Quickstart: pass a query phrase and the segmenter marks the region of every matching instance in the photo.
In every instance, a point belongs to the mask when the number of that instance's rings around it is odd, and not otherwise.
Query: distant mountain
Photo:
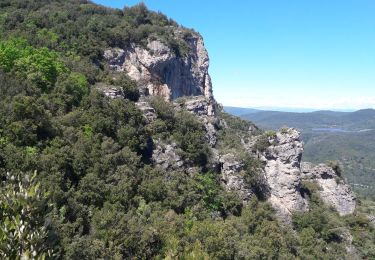
[[[356,110],[348,109],[341,109],[332,111],[330,110],[324,110],[318,111],[317,109],[309,108],[302,108],[282,107],[256,107],[248,108],[238,107],[228,106],[224,106],[224,110],[228,113],[229,113],[233,115],[240,116],[251,113],[255,112],[270,111],[284,112],[299,113],[323,112],[329,113],[334,112],[332,113],[341,112],[352,112]]]
[[[224,106],[224,111],[228,113],[237,116],[239,116],[247,114],[256,113],[261,111],[256,109],[250,108],[242,108],[238,107]]]
[[[320,111],[308,113],[278,112],[280,111],[259,111],[255,113],[242,114],[241,118],[252,121],[265,128],[273,129],[277,129],[283,126],[292,126],[304,131],[316,128],[340,128],[351,131],[357,131],[369,128],[375,128],[375,109],[366,109],[353,112]]]

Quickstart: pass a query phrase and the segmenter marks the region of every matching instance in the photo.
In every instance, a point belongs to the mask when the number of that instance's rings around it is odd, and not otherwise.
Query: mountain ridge
[[[105,8],[87,1],[35,0],[0,1],[0,161],[0,257],[5,258],[118,259],[265,259],[293,259],[345,257],[362,258],[375,256],[372,238],[375,234],[367,215],[359,211],[355,196],[341,175],[338,165],[305,165],[301,163],[303,145],[299,131],[293,128],[284,128],[277,132],[260,130],[256,125],[225,113],[213,97],[208,68],[208,55],[200,35],[179,25],[162,14],[148,10],[144,4],[118,9]]]

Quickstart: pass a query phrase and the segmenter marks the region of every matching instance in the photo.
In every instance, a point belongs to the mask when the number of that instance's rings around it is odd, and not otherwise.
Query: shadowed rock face
[[[156,95],[164,97],[167,100],[172,100],[184,96],[204,96],[209,100],[213,100],[211,79],[208,73],[209,61],[208,54],[204,46],[202,37],[196,34],[194,34],[185,40],[189,47],[189,51],[186,56],[180,57],[175,54],[170,48],[160,41],[156,40],[148,42],[147,49],[134,45],[126,49],[115,48],[106,50],[103,55],[108,61],[110,68],[115,71],[125,71],[132,79],[136,81],[145,95]],[[175,37],[179,37],[177,31]]]
[[[306,180],[314,181],[320,186],[321,190],[318,191],[322,200],[327,204],[335,208],[340,215],[344,215],[351,214],[354,212],[356,205],[356,199],[349,185],[344,182],[334,171],[332,168],[324,164],[314,165],[310,163],[302,163],[301,167],[302,173],[302,178]]]

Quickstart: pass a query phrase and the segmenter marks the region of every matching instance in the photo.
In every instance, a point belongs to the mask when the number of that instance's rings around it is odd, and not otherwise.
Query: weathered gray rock
[[[340,215],[353,214],[356,204],[356,199],[349,185],[335,173],[333,169],[324,164],[316,165],[309,163],[301,163],[301,159],[303,151],[303,143],[300,138],[300,134],[296,129],[291,128],[283,129],[274,135],[269,135],[268,140],[270,144],[264,151],[256,153],[265,164],[264,173],[269,194],[268,198],[270,202],[279,213],[279,216],[284,220],[288,221],[292,213],[296,211],[304,211],[308,210],[308,202],[301,194],[301,189],[302,181],[306,180],[316,182],[321,188],[319,193],[323,201],[337,210]],[[243,143],[244,147],[248,150],[250,154],[255,150],[253,148],[260,136],[254,138],[248,143]]]
[[[360,259],[358,251],[353,244],[353,237],[350,233],[348,229],[344,228],[339,228],[340,232],[340,236],[341,240],[345,243],[345,247],[347,255],[347,259],[355,260]]]
[[[185,102],[183,102],[183,107],[189,111],[197,115],[198,116],[213,116],[215,115],[215,111],[213,109],[212,105],[211,100],[207,99],[207,97],[203,96],[197,96],[195,97],[191,97],[187,98]]]
[[[300,133],[295,129],[291,128],[286,131],[278,132],[275,137],[270,137],[271,146],[261,155],[261,159],[265,164],[264,172],[266,181],[269,187],[270,196],[269,197],[269,201],[285,220],[288,220],[292,212],[299,211],[306,211],[308,208],[308,203],[302,196],[300,192],[301,182],[301,176],[300,165],[303,149],[303,143],[300,139]]]
[[[313,164],[304,162],[301,166],[302,174],[302,178],[305,180],[310,180],[315,182],[320,185],[321,190],[318,191],[322,200],[328,205],[332,206],[337,210],[340,215],[344,215],[351,214],[354,212],[356,205],[356,199],[349,185],[345,183],[343,179],[338,176],[332,168],[324,164],[314,165]]]
[[[154,151],[153,149],[152,159],[155,165],[156,165],[164,170],[175,170],[183,168],[184,162],[182,159],[178,154],[179,153],[179,149],[175,143],[167,144],[160,141],[156,141]]]
[[[103,83],[97,83],[95,86],[96,89],[103,92],[106,96],[111,98],[113,99],[120,98],[124,98],[124,94],[122,89],[121,88],[121,87],[111,85]]]
[[[187,55],[183,57],[178,57],[170,48],[160,41],[156,40],[149,42],[146,48],[134,45],[126,49],[114,48],[105,50],[104,56],[108,61],[110,68],[115,71],[125,71],[132,79],[136,81],[141,88],[145,90],[145,94],[162,96],[167,100],[173,100],[179,97],[186,96],[196,96],[203,95],[209,100],[213,100],[212,91],[212,85],[210,77],[208,73],[209,61],[208,54],[204,46],[203,40],[201,36],[197,34],[193,34],[185,40],[190,49]],[[175,33],[175,37],[181,37],[178,29]]]
[[[221,179],[224,186],[226,190],[236,192],[240,197],[245,204],[253,196],[253,192],[250,186],[245,183],[243,176],[243,169],[244,163],[236,159],[234,155],[229,153],[222,156],[219,156],[219,160],[221,164]]]

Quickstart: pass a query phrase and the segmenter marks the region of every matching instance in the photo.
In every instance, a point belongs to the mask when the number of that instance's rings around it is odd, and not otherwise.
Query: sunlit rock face
[[[316,183],[321,188],[317,191],[325,205],[334,207],[340,215],[352,214],[356,206],[356,199],[349,185],[340,177],[335,172],[332,168],[324,164],[315,165],[311,163],[301,162],[303,150],[303,142],[301,141],[300,134],[296,129],[290,128],[276,133],[274,137],[269,138],[271,144],[261,155],[261,160],[265,163],[264,172],[269,193],[268,199],[282,218],[288,220],[294,212],[305,211],[309,208],[308,201],[303,195],[301,191],[302,181],[308,181]]]
[[[211,79],[208,72],[209,63],[209,59],[207,51],[204,46],[203,40],[201,36],[197,34],[192,34],[189,37],[184,39],[188,46],[188,52],[182,56],[178,56],[174,51],[165,44],[158,40],[149,41],[146,48],[134,45],[126,49],[116,48],[105,50],[104,55],[108,62],[111,69],[115,71],[124,71],[131,78],[137,82],[143,94],[148,95],[156,95],[164,97],[167,100],[173,100],[185,96],[203,96],[211,101],[213,100]]]
[[[318,192],[321,198],[326,204],[335,208],[340,215],[346,215],[354,213],[356,206],[356,199],[349,185],[345,183],[343,179],[336,174],[334,170],[330,167],[324,164],[314,165],[310,163],[302,163],[301,168],[303,176],[303,179],[313,181],[319,185],[320,189]]]
[[[266,181],[269,187],[269,201],[282,217],[288,219],[293,212],[300,211],[306,211],[308,208],[308,202],[301,194],[300,190],[301,186],[301,173],[300,166],[303,149],[303,143],[300,138],[300,133],[295,129],[290,128],[286,131],[276,133],[275,137],[270,139],[271,145],[262,155],[261,159],[266,164],[264,169]]]

